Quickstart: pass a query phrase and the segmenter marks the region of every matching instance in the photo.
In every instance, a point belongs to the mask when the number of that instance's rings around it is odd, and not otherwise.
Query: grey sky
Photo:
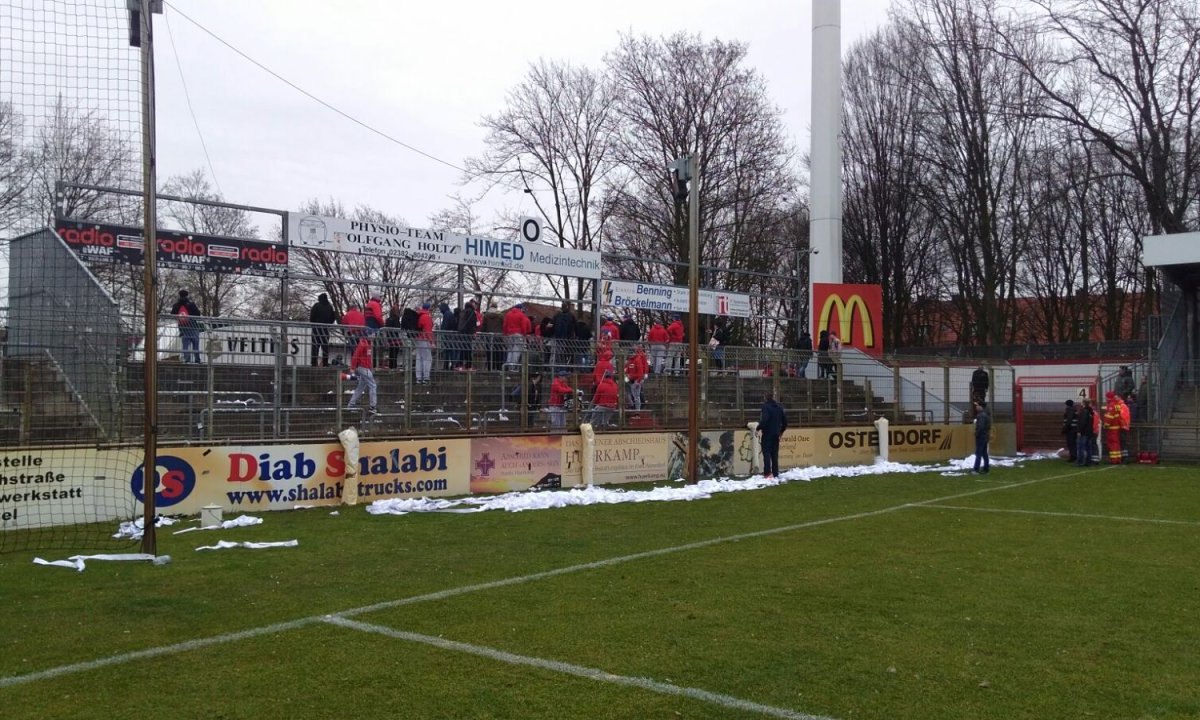
[[[601,5],[550,0],[443,2],[300,1],[168,0],[186,14],[261,63],[342,110],[419,149],[458,165],[483,149],[479,117],[502,110],[506,92],[523,79],[529,63],[543,57],[596,67],[624,31],[657,36],[681,30],[750,43],[749,63],[762,73],[799,150],[807,151],[808,138],[812,0],[658,0],[612,0]],[[366,203],[421,227],[458,190],[461,173],[389,142],[312,101],[221,45],[168,7],[156,24],[160,179],[207,165],[185,101],[175,58],[176,49],[221,190],[230,201],[287,209],[310,197],[341,199],[349,207]],[[885,22],[888,0],[842,0],[842,49]],[[532,213],[532,203],[515,194],[488,197],[484,209],[510,208]]]

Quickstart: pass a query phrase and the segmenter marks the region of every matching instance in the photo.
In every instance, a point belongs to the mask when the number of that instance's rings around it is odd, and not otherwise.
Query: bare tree
[[[611,82],[603,75],[590,69],[544,60],[532,65],[524,81],[508,92],[507,107],[497,115],[485,116],[481,124],[487,131],[484,155],[467,163],[471,175],[528,194],[542,219],[552,242],[561,247],[598,250],[603,217],[600,205],[601,185],[613,168],[614,114],[615,93]],[[572,290],[570,278],[550,278],[555,294],[566,299],[586,297],[590,282],[578,277]]]
[[[22,211],[19,202],[29,182],[28,166],[20,151],[17,140],[21,132],[22,119],[9,102],[0,102],[0,232],[4,232],[15,225],[21,217]]]
[[[1039,115],[1077,127],[1106,149],[1141,188],[1154,232],[1185,232],[1189,209],[1195,204],[1200,170],[1200,20],[1195,3],[1184,0],[1074,0],[1060,2],[1034,0],[1029,4],[1040,11],[1028,21],[1049,30],[1057,41],[1055,62],[1049,66],[1031,61],[1012,29],[998,28],[1001,52],[1020,66],[1051,101],[1042,106]]]
[[[481,311],[494,301],[497,295],[509,295],[516,289],[510,271],[464,265],[462,269],[462,289],[465,294],[479,297]],[[489,235],[483,228],[472,203],[460,197],[455,197],[453,205],[437,212],[430,218],[431,228],[466,235]],[[457,268],[443,265],[441,285],[447,285],[452,272],[457,272]],[[449,299],[448,295],[439,295],[434,303]],[[517,227],[513,226],[508,232],[515,235]]]
[[[922,62],[921,56],[911,53],[911,40],[900,35],[908,25],[887,26],[850,49],[844,64],[843,165],[844,198],[843,217],[846,280],[882,285],[883,294],[883,324],[888,348],[916,344],[924,340],[913,306],[923,298],[937,298],[941,287],[930,279],[942,275],[938,262],[943,258],[929,229],[929,217],[921,201],[924,177],[917,149],[922,132],[923,93],[907,64]]]
[[[1013,191],[1029,163],[1028,144],[1036,123],[1020,110],[1037,103],[1040,97],[1027,78],[995,51],[995,2],[970,2],[966,0],[912,0],[903,21],[909,23],[909,53],[921,60],[907,65],[925,98],[924,131],[917,149],[928,175],[923,187],[924,202],[945,245],[950,262],[947,286],[957,310],[959,337],[981,343],[1004,344],[1012,339],[1017,265],[1029,236],[1014,233],[1013,219],[1025,211],[1020,194]]]
[[[648,37],[623,36],[617,49],[605,59],[618,92],[617,115],[621,124],[617,155],[622,171],[613,180],[607,203],[606,248],[639,258],[617,269],[618,276],[685,284],[688,253],[686,209],[676,203],[667,180],[667,165],[687,152],[699,157],[700,262],[714,269],[703,278],[704,285],[749,291],[754,277],[735,270],[773,272],[794,267],[796,247],[789,247],[783,256],[770,252],[784,249],[762,240],[761,229],[776,226],[777,212],[795,199],[796,181],[791,169],[792,151],[784,136],[779,109],[769,101],[764,81],[757,72],[745,66],[746,45],[680,34],[656,40]]]
[[[59,210],[67,218],[126,223],[134,222],[140,211],[140,203],[128,197],[81,187],[67,187],[56,205],[56,189],[59,182],[97,187],[138,188],[137,156],[130,143],[93,111],[83,112],[72,110],[60,96],[54,108],[54,113],[47,125],[39,130],[32,146],[25,149],[25,157],[32,174],[25,196],[24,209],[28,216],[40,221],[50,218]]]

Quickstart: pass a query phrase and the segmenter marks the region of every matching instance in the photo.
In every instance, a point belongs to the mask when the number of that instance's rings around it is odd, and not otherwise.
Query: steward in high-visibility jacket
[[[1120,431],[1119,435],[1120,439],[1121,457],[1123,463],[1128,463],[1130,460],[1130,438],[1129,433],[1131,426],[1131,413],[1128,404],[1122,399],[1120,395],[1117,395],[1116,402],[1118,403],[1121,416]]]
[[[1123,405],[1112,391],[1106,393],[1106,403],[1103,414],[1103,424],[1106,454],[1110,464],[1120,464],[1122,456],[1120,435],[1122,427],[1122,414],[1120,405]]]

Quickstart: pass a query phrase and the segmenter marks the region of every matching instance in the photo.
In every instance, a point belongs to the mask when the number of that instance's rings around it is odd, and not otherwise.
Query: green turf
[[[160,550],[175,559],[169,566],[91,563],[84,573],[34,566],[29,555],[0,555],[0,707],[4,718],[111,717],[133,713],[157,717],[670,718],[763,718],[761,713],[646,688],[610,683],[318,622],[325,614],[692,543],[782,528],[789,529],[357,614],[352,620],[534,658],[716,693],[750,703],[835,718],[1200,718],[1200,624],[1200,487],[1191,468],[1133,466],[1082,470],[1051,460],[986,476],[895,475],[821,480],[691,502],[628,504],[518,513],[370,516],[361,508],[266,514],[264,525],[238,530],[160,535]],[[306,618],[313,622],[285,630],[3,687],[6,678]],[[292,540],[301,541],[295,549],[193,551],[217,540]],[[956,507],[908,506],[933,499]],[[1169,525],[1120,518],[1173,520]]]

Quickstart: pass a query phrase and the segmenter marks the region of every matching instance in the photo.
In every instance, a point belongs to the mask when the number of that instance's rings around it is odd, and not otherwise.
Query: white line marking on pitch
[[[1162,524],[1197,526],[1200,522],[1194,521],[1189,521],[1094,514],[1016,509],[961,506],[940,504],[920,503],[913,507],[933,508],[998,513],[1007,513],[1077,518],[1110,520]]]
[[[514,654],[497,649],[403,631],[380,625],[364,623],[335,616],[328,616],[322,619],[331,624],[364,632],[374,633],[397,639],[425,644],[446,650],[466,653],[514,665],[527,666],[580,677],[591,680],[636,688],[653,692],[689,698],[737,710],[793,720],[834,720],[825,716],[817,716],[742,699],[732,696],[663,682],[648,678],[617,675],[598,669],[542,658]]]
[[[444,590],[346,610],[334,615],[344,618],[371,612],[525,583],[557,576],[732,542],[809,528],[844,521],[876,516],[920,506],[925,503],[936,503],[1094,472],[1086,470],[949,495],[915,503],[906,503],[886,508],[701,541],[564,567],[547,571]],[[328,615],[319,615],[241,631],[187,641],[48,669],[23,675],[0,677],[0,688],[8,687],[129,662],[145,658],[157,657],[294,629],[316,622],[326,622]]]
[[[104,658],[61,666],[23,675],[7,677],[0,677],[0,688],[60,677],[64,675],[87,671],[134,661],[179,653],[230,642],[287,631],[318,622],[320,617],[311,617],[230,633],[120,654]]]

